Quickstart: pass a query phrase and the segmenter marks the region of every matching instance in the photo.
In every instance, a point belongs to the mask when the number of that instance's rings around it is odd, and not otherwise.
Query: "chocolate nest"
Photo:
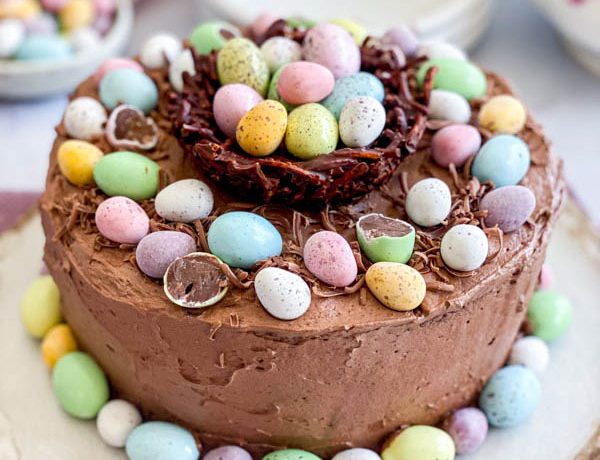
[[[415,151],[426,129],[428,99],[432,88],[435,69],[429,69],[422,92],[417,92],[415,74],[422,60],[414,59],[404,65],[397,57],[393,48],[387,47],[374,38],[368,38],[361,49],[362,70],[374,73],[382,82],[385,89],[384,105],[387,115],[385,128],[379,138],[368,148],[342,148],[308,161],[300,161],[285,152],[283,145],[274,155],[262,158],[252,157],[242,151],[235,141],[227,138],[218,128],[213,116],[212,103],[215,93],[220,86],[216,68],[216,52],[206,56],[195,55],[196,76],[184,75],[184,90],[180,95],[173,92],[169,95],[168,106],[169,115],[174,124],[175,133],[185,150],[194,156],[200,169],[210,178],[240,192],[245,199],[252,198],[266,203],[275,202],[290,204],[302,202],[325,203],[342,201],[361,196],[383,185],[397,169],[404,157]],[[271,35],[284,35],[301,42],[303,38],[303,32],[282,27],[271,31]]]

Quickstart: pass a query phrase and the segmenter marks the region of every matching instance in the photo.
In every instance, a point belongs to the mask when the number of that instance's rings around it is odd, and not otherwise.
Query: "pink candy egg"
[[[296,105],[311,103],[320,101],[329,95],[333,89],[335,82],[334,76],[328,68],[316,63],[303,61],[287,64],[281,72],[280,77],[277,83],[277,89],[280,95],[286,102]]]
[[[237,126],[242,117],[253,107],[263,100],[262,96],[252,88],[244,84],[235,83],[222,86],[216,93],[213,102],[213,110],[216,123],[224,134],[230,138],[235,139]]]
[[[303,252],[304,261],[308,270],[320,280],[330,285],[338,287],[344,287],[349,285],[356,279],[357,273],[357,264],[352,250],[349,244],[342,236],[337,233],[329,231],[322,231],[313,235],[306,241]]]
[[[266,12],[255,18],[255,20],[250,24],[250,29],[252,33],[252,36],[260,42],[269,28],[273,23],[280,18],[272,13]]]
[[[360,51],[357,44],[349,33],[341,27],[333,24],[325,23],[321,23],[311,29],[307,32],[303,42],[303,53],[305,60],[318,63],[328,68],[333,74],[336,79],[357,73],[360,69],[361,61]]]
[[[116,196],[107,199],[100,204],[97,209],[95,215],[95,221],[99,231],[103,236],[112,241],[125,244],[136,244],[149,232],[149,219],[143,208],[134,201],[126,197]]]
[[[106,60],[103,64],[101,64],[94,74],[94,79],[97,84],[100,84],[105,75],[115,70],[125,68],[129,68],[143,73],[143,67],[137,62],[131,59],[125,58],[111,58]]]
[[[94,0],[94,4],[95,8],[97,14],[110,15],[114,13],[116,9],[116,0]]]
[[[431,144],[432,154],[433,160],[439,165],[443,167],[448,167],[452,162],[457,166],[462,166],[470,156],[475,155],[481,146],[481,136],[477,129],[470,125],[456,124],[442,128],[433,136]]]
[[[111,29],[113,21],[113,14],[98,14],[92,25],[92,26],[99,34],[104,35]]]
[[[44,9],[48,10],[48,11],[57,13],[58,12],[70,1],[68,0],[41,0],[41,3]]]
[[[551,289],[554,284],[554,273],[550,266],[546,263],[544,263],[541,270],[539,277],[539,289]]]

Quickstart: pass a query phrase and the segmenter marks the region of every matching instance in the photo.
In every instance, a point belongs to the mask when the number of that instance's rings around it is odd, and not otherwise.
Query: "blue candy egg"
[[[14,57],[18,60],[51,60],[66,59],[72,55],[72,51],[71,47],[67,41],[61,37],[42,34],[33,34],[26,38],[22,43]]]
[[[105,106],[110,109],[114,109],[117,105],[124,104],[132,105],[143,111],[147,114],[152,111],[157,104],[158,100],[158,92],[155,84],[151,78],[144,73],[128,68],[120,68],[109,73],[103,78],[100,84],[100,99]]]
[[[199,452],[194,438],[190,432],[174,424],[163,422],[154,421],[144,423],[136,427],[130,434],[127,439],[125,448],[127,456],[131,460],[197,460],[199,457]]]
[[[251,268],[256,262],[280,255],[282,251],[282,239],[280,234],[274,226],[267,220],[259,215],[248,212],[229,212],[218,217],[212,224],[208,232],[208,244],[211,252],[230,266],[245,269]]]
[[[490,179],[497,187],[518,184],[528,171],[530,164],[530,153],[528,145],[518,137],[511,135],[499,135],[492,138],[483,145],[479,151],[473,162],[471,171],[473,176],[477,177],[482,182]]]
[[[480,396],[479,403],[480,408],[484,411],[490,424],[496,427],[502,428],[515,426],[527,420],[538,405],[540,399],[541,389],[539,381],[535,374],[530,369],[520,365],[509,365],[497,371],[486,384]]]
[[[342,109],[349,100],[359,96],[370,96],[376,99],[377,101],[382,102],[384,98],[384,87],[381,81],[372,74],[365,72],[361,72],[338,79],[331,94],[321,102],[335,117],[339,120]]]

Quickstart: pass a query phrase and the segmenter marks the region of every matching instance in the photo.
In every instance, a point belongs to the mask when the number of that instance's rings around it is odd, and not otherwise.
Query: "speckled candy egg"
[[[233,25],[223,21],[210,21],[198,25],[193,31],[189,38],[190,42],[198,54],[203,55],[208,55],[214,50],[220,50],[229,40],[242,35],[241,31]]]
[[[209,451],[204,455],[203,460],[252,460],[252,456],[244,449],[238,446],[232,445],[226,445],[213,449]]]
[[[379,102],[382,102],[384,98],[384,87],[381,81],[373,74],[366,72],[358,72],[358,73],[338,79],[335,83],[332,93],[320,103],[325,107],[338,119],[344,107],[349,100],[359,96],[369,96],[375,99]]]
[[[109,58],[101,64],[94,74],[93,77],[96,83],[100,84],[105,75],[115,70],[123,68],[128,68],[139,72],[143,72],[143,67],[137,62],[131,59],[125,58]]]
[[[136,427],[142,423],[142,418],[138,409],[132,404],[127,401],[119,399],[115,399],[105,404],[98,414],[96,424],[99,435],[106,444],[112,447],[121,448],[125,446],[127,438]]]
[[[366,274],[366,283],[372,293],[382,304],[391,309],[399,311],[409,311],[418,307],[422,302],[425,296],[426,290],[426,286],[424,278],[418,271],[407,265],[394,262],[379,262],[372,265],[368,270]]]
[[[427,178],[418,182],[411,187],[406,198],[406,211],[410,219],[417,224],[426,227],[438,225],[445,220],[449,213],[451,208],[451,195],[450,190],[444,181],[434,178]]]
[[[280,102],[285,107],[288,112],[291,112],[295,107],[294,105],[290,104],[283,100],[283,98],[279,94],[278,89],[278,85],[279,79],[283,70],[286,66],[282,66],[272,76],[267,94],[267,98],[273,100]]]
[[[303,279],[298,275],[282,269],[274,267],[267,267],[259,272],[256,276],[254,283],[255,290],[258,298],[264,308],[273,316],[279,319],[286,320],[292,320],[300,317],[305,314],[309,307],[311,302],[311,292],[309,287]]]
[[[69,140],[62,143],[59,148],[57,154],[57,161],[60,171],[70,183],[79,186],[84,186],[92,184],[94,180],[93,173],[96,165],[103,156],[103,152],[96,146],[88,142],[76,140]]]
[[[302,50],[300,44],[293,40],[286,37],[277,36],[270,38],[263,43],[260,48],[263,57],[267,63],[269,70],[273,73],[284,65],[298,61],[302,58]]]
[[[184,85],[183,78],[183,74],[187,73],[191,76],[196,75],[195,65],[191,50],[185,49],[172,61],[169,67],[169,80],[172,86],[176,91],[182,93]]]
[[[161,33],[152,37],[145,41],[141,48],[139,56],[142,64],[148,68],[153,69],[159,68],[164,66],[171,62],[178,56],[182,49],[181,41],[176,36],[165,33]]]
[[[306,160],[325,154],[332,152],[336,148],[338,140],[338,125],[336,119],[326,108],[319,104],[312,103],[300,106],[296,108],[289,114],[286,134],[285,139],[287,150],[293,155],[301,159]]]
[[[235,83],[226,85],[219,88],[215,95],[213,103],[213,110],[216,123],[224,134],[230,138],[235,138],[236,129],[239,122],[244,115],[252,108],[263,100],[262,96],[252,88],[244,84]]]
[[[261,460],[321,460],[319,457],[312,453],[304,450],[298,449],[282,449],[270,453],[264,456]]]
[[[143,423],[135,428],[131,433],[127,439],[125,449],[127,455],[130,460],[153,460],[157,459],[166,460],[197,460],[200,454],[194,437],[190,432],[174,424],[165,422],[154,421]]]
[[[471,109],[469,103],[464,97],[457,93],[440,89],[434,89],[431,93],[428,108],[430,118],[451,121],[451,122],[467,124],[471,117]]]
[[[219,52],[217,60],[217,68],[220,81],[222,85],[233,83],[242,83],[247,85],[256,90],[260,95],[264,97],[268,88],[270,75],[268,66],[257,46],[251,41],[245,38],[234,38],[226,43],[224,47]]]
[[[419,40],[411,29],[403,24],[389,29],[384,35],[382,39],[383,43],[399,46],[404,54],[409,57],[416,53],[419,45]]]
[[[363,448],[350,448],[352,449],[347,449],[340,452],[335,455],[331,460],[381,460],[381,457],[374,451],[369,449]]]
[[[25,38],[26,31],[23,22],[15,19],[5,19],[0,21],[0,59],[4,58],[8,58],[15,54],[21,45],[21,44]]]
[[[209,247],[212,253],[229,265],[237,268],[248,269],[258,262],[272,257],[281,255],[282,249],[282,238],[277,229],[266,219],[254,213],[241,212],[229,212],[220,216],[211,224],[207,237]]]
[[[527,116],[525,108],[521,102],[513,96],[507,95],[498,95],[488,100],[481,108],[479,112],[478,118],[480,126],[494,133],[515,134],[522,130],[525,124]]]
[[[456,59],[466,61],[467,59],[466,53],[461,49],[451,43],[439,41],[430,41],[426,42],[422,42],[418,47],[416,52],[417,56],[423,56],[429,59],[436,59],[441,58]]]
[[[352,37],[358,46],[361,46],[364,42],[368,35],[368,31],[364,26],[353,20],[348,18],[336,18],[328,21],[329,23],[337,25],[341,27],[347,31]]]
[[[301,61],[287,64],[283,69],[279,77],[277,85],[278,93],[287,103],[297,105],[320,101],[331,93],[335,83],[333,75],[329,69],[319,64],[305,61]]]
[[[386,120],[386,113],[384,107],[379,101],[369,96],[360,96],[348,101],[341,112],[339,122],[339,131],[342,142],[349,147],[366,147],[377,139],[383,130]]]
[[[306,34],[303,43],[303,55],[306,60],[318,63],[328,68],[333,74],[336,79],[357,73],[360,69],[361,61],[360,50],[350,34],[340,26],[326,23],[321,23],[309,30]]]
[[[415,425],[407,428],[401,431],[388,442],[382,452],[381,456],[383,460],[453,460],[455,457],[455,447],[452,438],[444,431],[436,427],[421,425]]]
[[[96,99],[89,97],[78,97],[70,102],[64,114],[63,123],[68,135],[76,139],[89,140],[102,135],[104,131],[104,124],[107,120],[107,114],[105,109]]]
[[[532,328],[534,335],[546,341],[552,341],[559,338],[566,332],[570,325],[572,320],[572,313],[573,309],[571,303],[567,297],[553,290],[546,290],[540,289],[534,293],[528,306],[527,318]]]
[[[236,131],[236,139],[241,148],[246,152],[254,156],[267,156],[274,152],[280,145],[284,137],[286,130],[288,117],[286,109],[281,103],[271,100],[266,100],[257,104],[242,117],[239,122]]]
[[[72,54],[72,49],[68,42],[63,38],[59,36],[50,36],[43,34],[34,34],[25,38],[22,42],[14,57],[18,60],[57,60],[69,58]]]
[[[509,364],[522,365],[529,368],[538,375],[542,374],[548,366],[550,357],[548,345],[541,339],[535,336],[527,336],[517,339],[512,347],[509,359]]]
[[[157,194],[155,200],[155,208],[157,213],[165,219],[170,221],[187,223],[208,217],[212,211],[214,204],[214,199],[213,194],[209,186],[197,179],[185,179],[174,182],[163,189]]]
[[[426,61],[419,69],[417,75],[418,84],[422,87],[427,71],[432,67],[437,67],[438,70],[434,77],[433,86],[436,89],[443,89],[457,93],[469,100],[482,97],[486,94],[487,84],[486,78],[483,72],[476,66],[468,61],[459,59],[443,58],[437,58]]]
[[[485,440],[488,430],[488,423],[485,415],[480,409],[473,407],[467,407],[458,410],[451,414],[443,423],[443,428],[453,438],[457,454],[466,454],[475,452],[482,444]]]
[[[114,147],[120,149],[150,150],[157,146],[159,139],[159,131],[157,125],[151,117],[146,117],[144,113],[136,107],[124,104],[115,108],[108,119],[105,130],[107,141]]]
[[[477,153],[481,145],[481,136],[479,132],[475,127],[464,124],[454,124],[443,128],[436,132],[431,140],[432,159],[439,165],[443,167],[447,167],[452,163],[459,167],[463,165],[469,157]]]
[[[136,106],[147,114],[151,112],[158,103],[158,92],[156,86],[150,77],[144,73],[128,68],[120,68],[109,73],[103,78],[100,84],[100,99],[106,108],[113,109],[120,104],[124,104]]]
[[[491,426],[505,428],[519,425],[529,418],[536,408],[539,402],[541,393],[540,383],[531,369],[518,365],[509,365],[499,370],[492,376],[483,389],[479,399],[479,406],[485,413]]]
[[[135,202],[127,197],[118,196],[106,199],[98,207],[95,214],[95,222],[100,233],[109,240],[119,243],[128,244],[136,244],[149,232],[149,219],[144,209]]]
[[[136,250],[136,262],[141,271],[150,277],[155,278],[162,278],[170,264],[176,259],[196,251],[197,247],[193,238],[189,235],[185,233],[176,231],[158,231],[149,234],[142,239],[138,244]]]
[[[320,280],[327,284],[337,287],[344,287],[353,283],[357,276],[357,264],[352,250],[349,244],[342,236],[337,233],[329,231],[321,231],[311,236],[306,242],[303,251],[304,262],[308,270]]]
[[[486,225],[490,227],[497,225],[504,233],[511,232],[521,227],[531,215],[535,208],[536,204],[536,198],[532,191],[527,187],[515,185],[516,186],[507,186],[495,189],[486,194],[480,202],[480,210],[488,212],[487,216],[485,220]]]
[[[486,260],[488,253],[488,241],[487,237],[481,228],[468,224],[459,224],[449,229],[444,235],[441,242],[440,251],[441,256],[445,264],[452,269],[465,272],[474,270],[480,267]]]
[[[493,182],[496,187],[503,187],[509,185],[515,185],[523,179],[529,169],[530,163],[530,153],[528,145],[519,138],[512,135],[498,135],[487,141],[482,147],[473,162],[471,170],[472,175],[478,178],[481,183],[488,180]]]

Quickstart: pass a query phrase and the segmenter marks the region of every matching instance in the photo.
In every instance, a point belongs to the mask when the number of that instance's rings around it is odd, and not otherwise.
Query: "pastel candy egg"
[[[305,31],[312,28],[316,27],[316,22],[312,19],[300,16],[293,16],[285,19],[286,25],[294,29],[304,30]]]
[[[117,0],[94,0],[94,6],[97,13],[100,14],[110,15],[114,13],[117,7]]]
[[[151,150],[156,146],[159,140],[159,131],[153,119],[145,116],[144,112],[136,107],[129,105],[120,105],[113,110],[106,124],[105,131],[108,142],[115,148],[122,149]]]
[[[434,178],[428,178],[420,181],[413,185],[407,194],[405,207],[408,215],[411,220],[417,224],[426,227],[438,225],[445,220],[449,213],[451,208],[451,194],[447,185],[441,180]]]
[[[208,232],[208,244],[211,252],[232,267],[248,269],[258,262],[281,254],[282,248],[282,238],[276,228],[266,219],[256,214],[245,212],[230,212],[220,216],[212,223]]]
[[[234,38],[226,43],[219,53],[217,60],[217,68],[220,81],[222,85],[233,83],[242,83],[247,85],[256,90],[263,98],[268,88],[270,75],[268,66],[261,53],[254,43],[245,38]]]
[[[385,44],[389,44],[399,46],[403,53],[407,56],[411,56],[416,53],[419,45],[419,40],[411,29],[403,24],[389,29],[384,35],[382,39]]]
[[[25,38],[26,31],[23,22],[15,19],[5,19],[0,21],[0,58],[6,58],[10,57],[16,53]]]
[[[55,364],[52,375],[52,385],[54,393],[62,408],[72,416],[82,419],[90,419],[96,416],[109,397],[109,388],[107,379],[103,371],[93,359],[86,353],[75,351],[65,355]]]
[[[41,0],[41,5],[42,3],[43,8],[49,11],[57,13],[58,12],[70,1],[68,0]]]
[[[525,108],[521,102],[513,96],[507,95],[498,95],[488,100],[481,108],[479,112],[478,118],[480,126],[494,133],[498,133],[515,134],[522,130],[525,124],[527,115]]]
[[[529,169],[530,163],[530,153],[528,145],[519,138],[512,135],[498,135],[487,141],[482,147],[473,162],[471,170],[472,175],[478,178],[480,182],[489,181],[493,182],[496,187],[502,187],[510,185],[515,185],[523,179]]]
[[[416,52],[417,56],[423,56],[429,59],[436,59],[440,58],[445,59],[456,59],[466,61],[467,57],[464,51],[456,46],[450,43],[439,41],[428,41],[420,44]]]
[[[94,180],[93,172],[96,165],[103,157],[103,153],[99,148],[92,144],[84,141],[73,140],[69,140],[62,143],[57,152],[57,161],[60,171],[70,183],[79,186],[84,186],[92,184]]]
[[[162,278],[170,264],[176,259],[196,251],[197,247],[193,238],[189,235],[185,233],[176,231],[158,231],[146,235],[138,244],[136,250],[136,262],[141,271],[152,278]]]
[[[100,84],[100,99],[106,108],[113,109],[121,104],[133,105],[143,111],[147,114],[152,111],[158,102],[158,92],[156,86],[150,77],[144,73],[135,70],[130,68],[119,68],[105,75]]]
[[[455,457],[455,447],[452,438],[444,431],[436,427],[420,425],[414,425],[403,430],[390,441],[383,450],[381,456],[383,460],[453,460]]]
[[[311,236],[306,242],[303,251],[303,256],[306,267],[312,274],[325,283],[337,287],[344,287],[353,283],[357,276],[357,264],[352,250],[349,244],[342,236],[337,233],[329,231],[321,231]]]
[[[145,67],[152,69],[160,68],[171,62],[180,54],[182,47],[180,40],[174,35],[166,33],[159,33],[145,41],[142,46],[139,54],[140,60]]]
[[[519,425],[529,418],[539,403],[541,392],[540,383],[531,369],[518,365],[509,365],[497,371],[486,384],[481,393],[479,400],[479,406],[485,413],[489,423],[494,427],[503,428]]]
[[[340,452],[335,455],[331,460],[381,460],[381,457],[377,453],[372,450],[364,448],[350,448],[352,449],[347,449]]]
[[[259,103],[249,110],[240,120],[236,129],[236,139],[241,148],[246,152],[255,156],[265,156],[274,152],[280,145],[284,137],[286,130],[288,116],[285,107],[277,101],[266,100]]]
[[[40,13],[40,5],[37,0],[4,0],[0,2],[0,19],[9,18],[24,20],[28,19],[37,15]]]
[[[155,196],[157,192],[159,179],[159,165],[155,162],[144,156],[136,153],[124,151],[122,152],[117,152],[106,155],[97,162],[93,173],[95,181],[99,188],[106,194],[110,196],[124,196],[137,201],[141,201]]]
[[[453,122],[467,124],[471,117],[471,109],[467,100],[459,94],[453,92],[439,89],[432,90],[428,106],[428,113],[430,118],[452,121]]]
[[[196,73],[194,60],[191,52],[189,49],[185,49],[172,61],[169,67],[169,80],[172,86],[176,91],[182,93],[184,85],[183,78],[183,74],[187,73],[191,76],[195,76]]]
[[[14,57],[18,60],[53,60],[66,59],[72,55],[72,49],[68,42],[63,38],[58,36],[50,36],[43,34],[34,34],[25,38],[22,42]]]
[[[58,25],[56,20],[54,16],[49,13],[45,12],[27,19],[24,23],[27,33],[31,35],[37,34],[52,35],[56,34],[58,31]]]
[[[90,50],[96,47],[100,44],[101,38],[100,34],[94,29],[90,27],[81,27],[76,29],[70,33],[68,38],[70,43],[72,47],[75,52],[82,52]]]
[[[571,324],[572,318],[572,305],[567,297],[553,290],[539,290],[534,293],[528,306],[527,318],[532,328],[534,335],[546,341],[551,341],[556,339],[563,335]]]
[[[541,339],[535,336],[527,336],[519,339],[513,344],[509,358],[509,364],[523,365],[523,366],[527,367],[537,374],[542,374],[546,369],[549,363],[550,358],[548,345]]]
[[[155,207],[157,214],[167,220],[171,221],[188,223],[208,217],[212,211],[214,204],[214,199],[213,194],[209,186],[200,180],[194,179],[185,179],[174,182],[163,189],[157,194],[155,201]]]
[[[95,8],[93,2],[90,0],[69,0],[62,9],[58,13],[59,20],[63,28],[69,30],[73,30],[93,24],[92,23],[95,16]]]
[[[386,261],[390,262],[407,263],[411,257],[413,252],[415,240],[415,232],[414,227],[408,223],[399,219],[390,218],[380,214],[369,214],[360,218],[357,222],[356,227],[358,240],[362,250],[369,259],[373,262],[381,262]]]
[[[333,75],[327,68],[319,64],[305,61],[300,61],[286,65],[283,69],[278,80],[277,89],[280,96],[288,103],[297,105],[320,101],[331,93],[335,83]]]
[[[492,227],[496,225],[505,233],[511,232],[521,227],[531,215],[535,208],[536,204],[535,196],[529,188],[522,186],[514,185],[516,186],[507,186],[492,190],[484,196],[480,203],[480,210],[488,212],[485,221],[487,226]]]
[[[379,102],[382,102],[384,98],[384,87],[381,81],[374,75],[367,72],[358,72],[358,73],[338,79],[335,83],[332,93],[320,103],[325,107],[339,120],[342,110],[348,101],[359,96],[369,96],[375,99]]]
[[[409,311],[418,307],[422,302],[426,293],[426,285],[423,276],[417,271],[411,267],[402,263],[390,262],[378,262],[370,266],[366,274],[366,284],[371,292],[382,304],[391,309],[399,311]]]
[[[235,138],[236,130],[238,124],[242,117],[252,108],[263,100],[262,96],[252,88],[244,84],[235,83],[226,85],[219,88],[215,95],[213,103],[213,110],[216,123],[226,136],[230,138]]]
[[[432,157],[437,164],[443,167],[447,167],[452,163],[459,167],[463,165],[467,159],[477,153],[481,145],[481,136],[478,130],[472,126],[464,124],[453,124],[445,127],[436,132],[431,141]]]
[[[368,32],[366,28],[357,22],[347,18],[336,18],[328,21],[329,23],[337,25],[341,27],[347,31],[351,35],[358,46],[362,45],[368,35]]]
[[[434,77],[433,87],[436,89],[442,89],[454,92],[460,94],[468,100],[481,97],[485,95],[487,88],[486,78],[483,72],[473,64],[465,60],[448,58],[437,58],[426,61],[419,69],[417,75],[418,84],[422,87],[428,69],[437,66],[438,70]]]
[[[127,438],[133,430],[142,423],[142,418],[140,413],[136,407],[127,401],[120,399],[108,401],[101,409],[97,416],[96,425],[99,435],[106,444],[112,447],[121,448],[125,446]]]
[[[539,277],[539,289],[551,289],[554,284],[554,273],[550,265],[545,262],[542,266]]]
[[[213,21],[200,24],[195,28],[189,38],[190,42],[198,54],[203,55],[209,54],[214,50],[220,50],[229,40],[242,35],[239,29],[231,24],[221,21]]]
[[[279,94],[278,89],[278,85],[279,79],[283,70],[286,66],[282,66],[274,73],[271,79],[267,95],[267,98],[273,100],[280,102],[284,106],[288,112],[292,111],[296,107],[283,100],[283,99]]]
[[[51,369],[55,366],[56,362],[63,356],[69,353],[77,350],[77,343],[73,335],[71,328],[66,324],[57,324],[48,330],[48,331],[45,335],[41,345],[42,357],[46,365]]]
[[[251,23],[249,27],[253,37],[259,41],[260,41],[271,25],[275,22],[280,19],[280,17],[270,12],[264,12],[257,16]]]
[[[286,134],[285,137],[286,147],[289,153],[301,159],[308,160],[315,157],[332,152],[336,148],[338,140],[338,125],[336,119],[326,108],[319,104],[312,103],[300,106],[296,108],[289,114]]]
[[[461,224],[453,226],[445,233],[441,241],[440,252],[442,258],[445,264],[452,269],[465,272],[474,270],[478,268],[485,262],[488,252],[488,240],[483,230],[476,226],[468,224]]]
[[[111,28],[113,23],[113,14],[98,14],[92,26],[96,30],[103,35],[107,34]]]
[[[131,59],[125,58],[109,58],[101,64],[94,74],[93,76],[96,83],[100,84],[105,75],[115,70],[123,68],[128,68],[139,72],[143,72],[143,67],[137,62]]]
[[[275,451],[263,456],[262,460],[322,460],[317,456],[307,451],[302,450],[298,449],[284,449]]]
[[[386,120],[386,115],[385,110],[381,103],[369,96],[359,96],[347,102],[340,115],[339,124],[339,131],[342,142],[349,147],[365,147],[369,145],[377,139],[383,130]]]
[[[44,275],[32,282],[27,289],[21,301],[20,308],[20,313],[21,321],[27,332],[32,336],[36,338],[42,338],[50,329],[61,321],[60,304],[60,293],[56,284],[50,275]]]
[[[485,415],[480,409],[473,407],[466,407],[456,411],[444,421],[443,427],[448,434],[452,437],[458,454],[466,454],[475,452],[483,443],[487,435],[488,429],[488,423]]]
[[[328,68],[333,74],[336,79],[356,73],[360,70],[361,61],[360,50],[351,35],[340,26],[333,24],[321,23],[309,30],[306,34],[303,43],[303,55],[305,60],[318,63]]]
[[[293,62],[300,61],[302,54],[301,46],[297,42],[286,37],[277,36],[270,38],[263,43],[260,48],[262,54],[272,74],[282,66]]]
[[[153,421],[143,423],[135,428],[128,437],[125,448],[127,456],[131,460],[197,460],[200,454],[195,440],[192,434],[188,431],[176,425],[165,422]]]
[[[305,314],[309,307],[311,302],[311,293],[310,289],[306,283],[300,276],[282,269],[274,267],[268,267],[258,272],[256,276],[254,283],[255,290],[258,298],[264,308],[273,316],[279,319],[286,320],[293,320]]]
[[[119,196],[110,198],[101,203],[98,207],[95,214],[95,222],[100,233],[109,240],[119,243],[128,244],[136,244],[149,232],[149,219],[143,208],[129,198]]]
[[[104,124],[107,120],[107,114],[105,109],[96,99],[89,97],[79,97],[72,100],[67,107],[63,120],[64,126],[69,136],[76,139],[89,140],[102,135],[104,131]]]
[[[252,456],[244,449],[238,446],[232,445],[226,445],[211,450],[204,455],[203,460],[252,460]]]

